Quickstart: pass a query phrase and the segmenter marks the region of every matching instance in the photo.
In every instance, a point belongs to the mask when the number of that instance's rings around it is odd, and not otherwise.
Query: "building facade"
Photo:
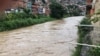
[[[86,11],[87,9],[87,14],[90,14],[91,16],[95,13],[100,9],[99,4],[100,6],[100,1],[98,0],[87,0],[86,4],[87,6],[85,7],[87,7]]]
[[[86,0],[86,14],[91,14],[92,6],[92,1],[94,0]]]
[[[8,12],[15,9],[23,8],[27,8],[31,10],[31,13],[36,14],[42,14],[49,15],[50,12],[49,7],[50,1],[48,0],[0,0],[0,6],[1,4],[0,9],[0,11],[4,11],[2,12],[7,11],[6,13],[10,13]]]
[[[50,1],[48,0],[34,0],[32,3],[32,10],[33,14],[40,14],[49,15],[50,11],[49,7]]]
[[[24,0],[0,0],[0,11],[4,11],[8,9],[14,9],[20,7],[25,7],[26,6],[26,2],[25,4]]]

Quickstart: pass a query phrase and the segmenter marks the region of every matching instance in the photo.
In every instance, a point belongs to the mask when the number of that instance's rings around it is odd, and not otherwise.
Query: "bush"
[[[33,18],[37,18],[32,14],[20,13],[10,13],[6,15],[5,16],[4,18],[0,20],[0,22],[5,21],[14,20],[22,18],[21,19]]]
[[[5,15],[4,19],[0,20],[0,31],[4,31],[18,28],[27,26],[41,23],[53,20],[56,20],[53,18],[48,17],[44,16],[46,17],[42,16],[38,16],[41,17],[39,19],[29,12],[30,11],[25,9],[23,13],[10,13],[6,15]]]
[[[71,16],[80,16],[82,11],[83,10],[79,9],[79,7],[75,5],[68,5],[66,9],[67,9],[67,14],[69,14]]]
[[[90,51],[89,52],[89,56],[100,56],[100,47],[92,47]]]
[[[12,20],[9,20],[1,22],[0,23],[0,31],[3,31],[10,30],[18,28],[27,26],[36,24],[43,23],[48,21],[55,20],[52,18],[47,17],[43,18],[39,18],[41,19],[33,18],[23,18],[25,19],[21,18],[16,19]]]
[[[4,19],[0,19],[0,23],[2,21],[6,21],[18,19],[23,18],[21,19],[32,18],[36,18],[36,15],[35,17],[32,13],[31,14],[29,9],[23,8],[23,12],[16,12],[18,13],[14,12],[3,15],[6,17],[2,17]],[[2,16],[0,13],[0,17]]]
[[[64,11],[65,8],[63,6],[58,3],[54,2],[51,3],[53,4],[50,4],[51,13],[50,14],[51,17],[59,19],[63,17],[65,13],[64,14],[65,10]]]
[[[85,33],[83,34],[86,34],[90,32],[92,29],[93,31],[93,27],[87,26],[79,26],[79,30],[83,32]],[[84,18],[84,20],[79,24],[86,25],[91,25],[91,20],[88,18]]]
[[[82,26],[78,26],[78,31],[79,37],[77,42],[79,43],[83,43],[84,37],[91,31],[90,27]],[[76,50],[73,55],[74,56],[80,56],[82,48],[82,45],[77,45]],[[91,25],[91,22],[89,18],[84,18],[80,23],[80,24],[87,25]]]

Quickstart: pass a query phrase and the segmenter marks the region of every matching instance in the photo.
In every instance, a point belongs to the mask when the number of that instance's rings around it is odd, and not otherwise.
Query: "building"
[[[97,12],[99,8],[99,0],[87,0],[86,3],[87,7],[86,5],[87,10],[86,8],[87,12],[87,14],[90,14],[92,16],[95,12],[96,14],[96,10]]]
[[[86,0],[86,14],[91,14],[92,4],[92,0]]]
[[[32,10],[33,14],[38,15],[36,14],[40,14],[49,15],[50,11],[49,7],[50,1],[51,0],[34,0],[34,2],[32,2]]]
[[[0,0],[0,11],[10,10],[11,9],[15,9],[19,7],[26,7],[26,4],[24,0]]]
[[[50,12],[49,7],[50,1],[48,0],[0,0],[0,6],[1,4],[0,9],[0,11],[4,12],[5,10],[7,14],[8,13],[11,13],[9,12],[13,10],[18,11],[17,9],[22,8],[27,8],[31,10],[31,13],[36,14],[44,14],[49,15]]]

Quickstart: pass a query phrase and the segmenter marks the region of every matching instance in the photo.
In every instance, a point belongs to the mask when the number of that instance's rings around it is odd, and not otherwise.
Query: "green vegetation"
[[[80,8],[76,5],[67,5],[66,10],[68,15],[73,16],[80,16],[82,11],[83,10],[79,9]]]
[[[92,47],[89,52],[89,56],[100,56],[100,47]]]
[[[14,12],[6,14],[4,17],[3,16],[1,20],[0,18],[0,31],[5,31],[9,30],[23,27],[27,26],[41,23],[53,20],[59,19],[63,17],[64,15],[64,10],[63,6],[62,6],[58,3],[54,3],[50,5],[51,12],[50,16],[52,17],[49,17],[41,15],[33,15],[30,10],[25,8],[26,9],[22,8],[23,10],[23,12],[18,12],[16,13]]]
[[[78,30],[79,28],[78,32],[79,36],[78,43],[83,43],[84,38],[87,34],[88,33],[91,31],[90,27],[82,26],[78,26]],[[74,56],[80,56],[82,47],[81,45],[77,45],[76,50],[73,55]],[[84,18],[80,24],[85,25],[90,25],[91,23],[90,19],[88,18]]]
[[[18,28],[27,26],[41,23],[49,21],[54,20],[54,18],[46,17],[42,18],[39,18],[41,19],[35,18],[23,18],[25,19],[21,18],[20,18],[12,20],[1,21],[0,24],[0,31],[4,31]]]
[[[19,13],[12,13],[6,14],[4,18],[2,19],[0,19],[0,31],[5,31],[18,28],[27,26],[41,23],[53,20],[55,20],[55,19],[50,17],[44,16],[37,16],[39,15],[35,16],[33,14],[29,13],[31,11],[27,10],[23,10],[25,11],[22,13],[17,12]]]
[[[63,18],[63,17],[65,13],[65,9],[64,11],[65,8],[60,4],[56,2],[52,2],[52,4],[50,4],[51,13],[50,16],[54,18],[59,19]]]
[[[100,56],[100,47],[91,47],[91,49],[89,51],[89,56]],[[93,21],[95,23],[99,21],[100,21],[100,16],[97,16],[100,15],[100,10],[96,13],[97,17],[96,15],[91,21]],[[100,45],[96,45],[99,46],[100,46]]]
[[[0,22],[12,20],[19,19],[19,21],[22,17],[22,19],[31,18],[36,18],[36,16],[35,16],[32,14],[31,14],[29,9],[23,9],[24,12],[20,13],[19,11],[18,13],[12,12],[4,15],[3,18],[0,19]],[[1,18],[2,16],[3,15],[0,16]]]
[[[96,12],[94,18],[91,19],[91,21],[93,21],[95,23],[99,21],[100,21],[100,10],[98,10],[97,14]]]

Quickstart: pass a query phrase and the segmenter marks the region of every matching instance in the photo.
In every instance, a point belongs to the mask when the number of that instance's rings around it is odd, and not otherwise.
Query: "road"
[[[76,45],[69,44],[68,42],[77,42],[78,37],[77,30],[78,32],[78,28],[74,25],[78,25],[80,21],[85,17],[83,16],[79,16],[75,17],[70,17],[60,20],[53,21],[44,23],[43,24],[39,24],[27,27],[14,30],[10,31],[0,32],[0,56],[71,56],[73,52],[75,49]]]

